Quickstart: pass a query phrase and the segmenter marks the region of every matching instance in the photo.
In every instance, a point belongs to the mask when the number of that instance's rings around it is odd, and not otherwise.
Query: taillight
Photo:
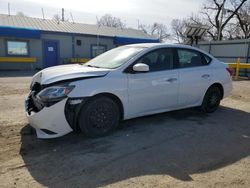
[[[229,72],[230,76],[233,76],[233,73],[232,69],[228,68],[225,69]]]

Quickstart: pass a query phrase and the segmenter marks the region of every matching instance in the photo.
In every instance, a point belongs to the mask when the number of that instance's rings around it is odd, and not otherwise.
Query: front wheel
[[[111,99],[107,97],[103,96],[99,96],[99,97],[94,98],[86,103],[82,108],[79,115],[78,119],[78,123],[80,130],[86,134],[86,136],[94,138],[95,137],[101,137],[106,135],[116,128],[118,126],[120,118],[120,114],[118,105]]]
[[[211,87],[210,87],[206,93],[204,98],[203,101],[201,108],[204,112],[208,113],[212,113],[216,111],[218,108],[220,104],[222,97],[222,96],[221,92],[219,88],[215,86]]]

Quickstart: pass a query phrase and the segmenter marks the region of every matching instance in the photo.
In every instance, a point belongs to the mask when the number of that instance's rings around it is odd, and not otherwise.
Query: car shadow
[[[221,107],[218,111],[213,114],[204,114],[195,109],[190,109],[167,113],[135,119],[123,122],[121,128],[107,137],[95,139],[88,139],[79,133],[73,133],[61,138],[50,140],[39,140],[35,136],[29,134],[30,129],[28,125],[22,129],[22,142],[20,153],[29,172],[36,181],[45,186],[52,187],[95,187],[108,185],[114,183],[131,178],[146,175],[167,175],[183,181],[192,181],[191,174],[206,172],[227,166],[249,156],[250,152],[250,114],[243,111],[225,107]]]

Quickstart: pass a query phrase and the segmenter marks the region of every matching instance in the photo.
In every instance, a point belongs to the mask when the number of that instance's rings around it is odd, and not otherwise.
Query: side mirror
[[[143,63],[138,63],[133,66],[133,71],[138,72],[149,72],[149,66]]]

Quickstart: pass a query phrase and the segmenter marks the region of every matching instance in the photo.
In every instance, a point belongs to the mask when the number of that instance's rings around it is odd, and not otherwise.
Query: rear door
[[[143,73],[128,73],[128,85],[129,103],[129,107],[131,116],[143,115],[148,114],[159,111],[167,110],[172,108],[178,104],[178,89],[179,79],[178,70],[173,70],[173,61],[174,63],[173,49],[165,48],[152,51],[143,56],[137,61],[134,63],[143,63],[149,65],[149,72]]]
[[[211,60],[205,55],[198,51],[182,48],[184,49],[176,49],[177,56],[177,60],[179,65],[180,85],[179,92],[179,103],[180,107],[200,105],[204,95],[206,91],[210,84],[211,78],[211,69],[209,66],[209,64]]]

